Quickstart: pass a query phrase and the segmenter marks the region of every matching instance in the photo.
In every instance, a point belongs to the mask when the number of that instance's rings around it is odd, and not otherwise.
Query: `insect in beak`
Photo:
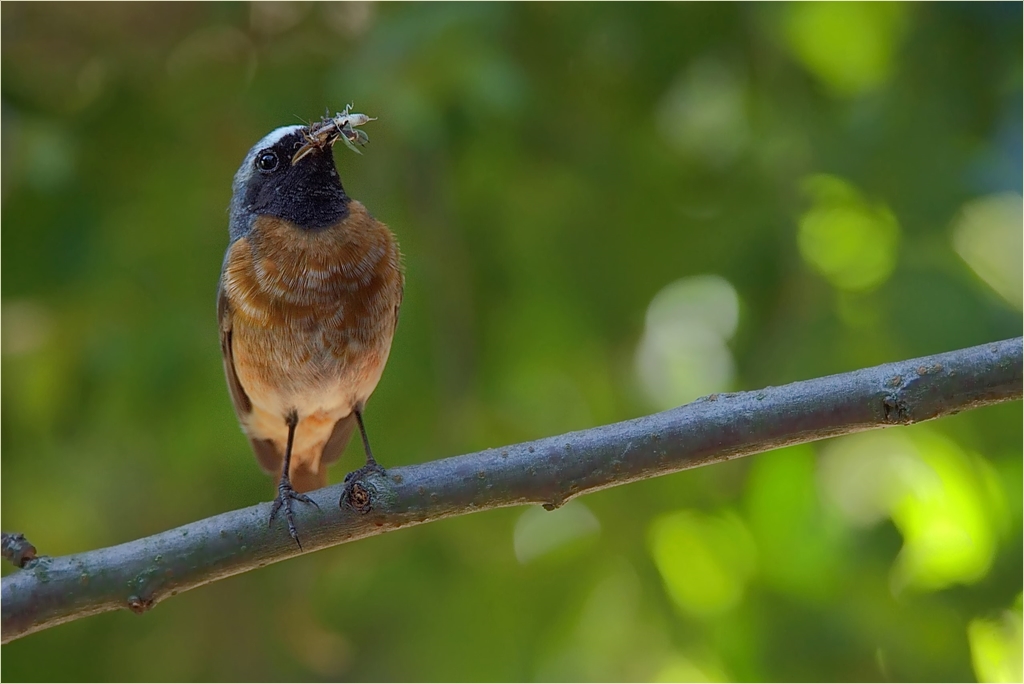
[[[353,105],[349,104],[344,110],[332,117],[327,114],[319,121],[309,126],[303,133],[305,143],[296,151],[290,163],[294,165],[309,154],[333,145],[339,140],[356,153],[361,154],[356,145],[362,146],[368,143],[368,137],[363,131],[356,128],[376,119],[361,113],[352,113],[351,109]]]

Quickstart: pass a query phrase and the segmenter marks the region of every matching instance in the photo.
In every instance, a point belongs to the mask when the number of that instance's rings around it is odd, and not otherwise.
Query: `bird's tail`
[[[301,493],[315,490],[326,486],[328,482],[327,468],[322,464],[318,470],[314,471],[310,468],[308,463],[298,462],[293,462],[290,471],[290,478],[292,486],[296,491]]]

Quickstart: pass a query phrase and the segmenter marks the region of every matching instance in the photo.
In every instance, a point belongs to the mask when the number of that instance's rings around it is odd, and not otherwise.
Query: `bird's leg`
[[[373,457],[367,434],[362,417],[361,411],[354,411],[361,434],[362,439],[366,456],[366,467],[378,472],[383,473],[383,469],[376,461]]]
[[[345,486],[341,501],[348,502],[350,506],[355,503],[352,497],[353,488],[357,481],[366,475],[373,474],[385,475],[385,469],[377,463],[373,456],[360,410],[353,409],[360,431],[366,456],[366,462],[364,466],[357,470],[347,474],[344,480]],[[359,510],[369,510],[367,505],[354,505]]]
[[[272,523],[279,510],[283,507],[289,533],[301,550],[302,548],[294,523],[291,501],[296,500],[319,507],[311,498],[294,490],[290,482],[289,474],[291,454],[293,445],[294,435],[298,420],[296,411],[292,410],[286,417],[286,423],[288,427],[288,435],[283,464],[283,471],[278,487],[278,495],[273,504],[268,525]]]

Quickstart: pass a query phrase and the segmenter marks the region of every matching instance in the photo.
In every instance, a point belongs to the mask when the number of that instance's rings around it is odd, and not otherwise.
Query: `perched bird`
[[[400,251],[394,234],[343,190],[331,148],[336,137],[326,129],[296,125],[275,129],[250,149],[234,178],[229,231],[230,240],[221,271],[217,306],[224,367],[235,411],[263,470],[279,475],[278,492],[270,518],[270,523],[283,506],[290,536],[301,546],[293,521],[292,500],[316,504],[302,493],[327,485],[326,466],[339,458],[358,424],[366,452],[366,465],[349,477],[384,471],[372,456],[362,417],[365,404],[381,378],[395,332],[404,285]]]

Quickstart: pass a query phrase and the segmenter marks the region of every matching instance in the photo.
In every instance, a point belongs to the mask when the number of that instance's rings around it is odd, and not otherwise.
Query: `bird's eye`
[[[256,159],[256,165],[259,170],[266,172],[272,172],[277,168],[279,163],[278,156],[273,151],[268,150],[258,153]]]

